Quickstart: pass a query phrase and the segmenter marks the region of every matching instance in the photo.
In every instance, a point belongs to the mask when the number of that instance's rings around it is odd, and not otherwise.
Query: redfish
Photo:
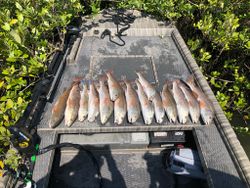
[[[163,106],[166,112],[168,118],[170,122],[174,122],[175,123],[177,119],[177,112],[176,103],[173,97],[169,88],[168,83],[165,83],[163,87],[163,89],[161,93],[162,100]]]
[[[112,115],[113,109],[113,102],[111,101],[107,86],[105,84],[104,79],[106,78],[101,78],[99,81],[99,90],[98,88],[99,97],[100,103],[99,101],[100,118],[102,124],[105,124],[108,120],[111,115]]]
[[[205,124],[210,124],[212,122],[214,115],[214,110],[213,106],[211,102],[207,97],[201,90],[200,88],[199,88],[195,85],[193,76],[189,76],[187,80],[186,81],[187,85],[189,86],[192,91],[195,98],[199,101],[200,111],[202,119],[203,120]]]
[[[137,95],[132,86],[131,83],[126,80],[124,80],[126,86],[125,93],[125,94],[127,105],[128,122],[131,123],[133,123],[137,121],[137,120],[140,116],[140,105],[138,100]]]
[[[78,114],[79,107],[80,95],[80,91],[79,84],[74,84],[69,94],[69,96],[67,100],[67,103],[66,108],[64,113],[65,117],[65,125],[67,126],[71,126],[76,119]]]
[[[161,123],[162,123],[164,119],[165,113],[162,101],[160,96],[157,92],[154,96],[153,100],[152,100],[154,107],[156,122],[160,124]]]
[[[126,115],[127,110],[125,97],[124,92],[122,92],[119,97],[115,100],[114,105],[114,123],[117,123],[119,125],[122,123]]]
[[[99,114],[99,99],[98,94],[95,87],[94,83],[90,80],[89,83],[89,90],[88,97],[89,95],[88,106],[88,120],[89,122],[93,122],[95,119]]]
[[[148,82],[142,74],[143,73],[137,72],[136,73],[138,77],[138,79],[144,90],[144,91],[146,94],[148,98],[148,100],[152,101],[157,92],[156,93],[156,88],[155,90],[154,86],[150,85],[152,84]]]
[[[174,82],[173,80],[173,86],[172,90],[173,96],[176,102],[177,106],[177,110],[178,116],[180,123],[186,123],[188,119],[189,111],[188,103],[182,91],[179,87],[178,84],[179,80],[175,80]]]
[[[191,117],[193,123],[197,123],[199,120],[200,114],[200,110],[199,103],[196,98],[192,95],[191,91],[182,83],[180,81],[179,86],[184,94],[186,98],[186,99],[188,102],[189,109],[189,113]]]
[[[141,105],[141,109],[143,117],[145,124],[151,124],[154,117],[154,109],[152,104],[151,101],[149,101],[141,85],[137,79],[136,79],[137,91],[138,97]]]
[[[78,119],[79,121],[83,121],[87,118],[88,112],[88,88],[86,82],[84,81],[83,83],[82,81],[83,89],[84,90],[80,91],[80,97],[81,95],[80,101],[80,105],[78,113]]]
[[[123,90],[120,85],[118,81],[115,78],[109,70],[107,73],[106,71],[106,75],[108,79],[107,79],[109,91],[110,97],[111,100],[114,101],[121,95],[122,95],[123,91]]]
[[[57,101],[55,103],[52,108],[52,114],[50,119],[49,126],[51,128],[55,128],[62,120],[64,116],[64,112],[66,107],[66,103],[70,92],[72,88],[73,84],[70,87],[64,91],[62,95],[58,97]]]

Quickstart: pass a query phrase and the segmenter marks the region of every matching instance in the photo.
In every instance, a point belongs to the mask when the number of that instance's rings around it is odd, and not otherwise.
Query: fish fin
[[[138,78],[136,78],[134,82],[136,83],[134,84],[141,85]]]
[[[107,80],[107,76],[104,74],[100,76],[99,77],[99,81],[101,81],[105,82]]]
[[[170,89],[172,89],[173,85],[173,81],[171,80],[166,80],[165,83],[167,84],[167,88]]]
[[[107,69],[105,72],[105,74],[113,74],[114,72],[114,70],[112,69]]]
[[[79,84],[81,81],[81,79],[82,81],[84,77],[82,76],[76,76],[75,78],[74,76],[73,82],[75,82]]]
[[[198,98],[198,94],[192,91],[193,96],[197,99]]]
[[[178,79],[174,79],[172,82],[172,83],[176,83],[178,86],[180,84],[180,80]]]
[[[128,81],[126,77],[126,75],[122,75],[121,78],[121,79],[125,84],[129,82]]]

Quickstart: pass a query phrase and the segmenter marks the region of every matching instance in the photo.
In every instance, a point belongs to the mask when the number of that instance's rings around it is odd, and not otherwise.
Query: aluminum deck
[[[44,111],[38,124],[38,133],[42,139],[40,146],[42,148],[51,144],[61,142],[60,135],[71,135],[73,141],[74,134],[87,133],[122,133],[158,131],[177,130],[192,130],[195,137],[195,139],[207,178],[210,187],[247,187],[250,179],[249,166],[249,161],[236,136],[218,103],[216,99],[185,44],[178,31],[175,27],[164,22],[158,21],[151,16],[144,15],[137,11],[131,11],[136,18],[129,29],[124,32],[128,35],[121,38],[127,43],[123,46],[119,46],[109,41],[108,35],[103,39],[100,38],[101,33],[108,28],[112,33],[116,33],[116,26],[105,11],[93,18],[82,17],[83,21],[81,36],[75,42],[67,59],[67,63],[56,91],[54,98],[46,104]],[[123,74],[132,81],[136,76],[134,70],[142,70],[147,78],[159,89],[166,79],[181,78],[186,78],[190,73],[194,75],[197,83],[211,100],[215,108],[216,117],[211,125],[205,126],[201,121],[197,124],[192,124],[190,120],[186,125],[178,124],[170,124],[166,119],[162,125],[154,123],[149,126],[143,125],[142,119],[133,125],[129,125],[126,121],[122,126],[117,126],[112,123],[113,118],[104,126],[100,125],[99,120],[93,123],[83,122],[76,121],[70,128],[64,126],[64,120],[56,129],[49,129],[48,122],[51,112],[51,108],[56,99],[71,82],[75,76],[83,76],[89,79],[96,79],[106,70],[114,70],[115,76],[119,79]],[[38,184],[39,188],[48,186],[53,161],[55,152],[52,151],[37,157],[33,177]],[[143,181],[141,185],[131,184],[125,181],[126,187],[150,187],[150,182],[145,184],[150,178],[143,178],[139,172],[137,181]],[[63,160],[68,161],[67,157],[62,156]],[[112,11],[107,11],[111,14],[116,14]],[[117,168],[121,170],[122,165]]]

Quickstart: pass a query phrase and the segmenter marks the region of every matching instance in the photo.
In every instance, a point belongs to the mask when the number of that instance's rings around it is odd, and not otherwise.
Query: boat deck
[[[226,118],[215,97],[177,29],[172,25],[166,22],[160,21],[149,15],[145,15],[137,11],[126,12],[124,15],[131,14],[135,15],[135,20],[125,32],[126,36],[121,37],[125,42],[124,46],[117,45],[109,40],[109,36],[102,38],[100,37],[105,29],[109,29],[112,34],[111,39],[122,45],[122,41],[113,35],[116,33],[116,26],[112,19],[118,13],[110,10],[106,10],[93,18],[83,17],[80,35],[76,40],[66,59],[66,65],[64,69],[58,85],[52,98],[47,102],[38,124],[38,133],[41,138],[40,148],[53,144],[63,142],[62,135],[68,135],[68,141],[75,143],[79,143],[81,139],[74,141],[74,137],[88,134],[95,134],[102,133],[102,135],[113,133],[126,133],[130,134],[142,132],[147,136],[149,132],[160,131],[192,131],[207,179],[207,183],[209,187],[246,187],[250,179],[249,166],[249,161],[236,136],[231,126]],[[159,91],[166,79],[184,79],[190,74],[194,75],[197,84],[206,94],[213,103],[215,110],[215,117],[213,122],[209,125],[204,125],[201,119],[198,124],[193,124],[190,120],[185,124],[174,123],[169,123],[166,118],[161,125],[154,123],[149,126],[144,125],[142,119],[132,125],[126,122],[119,126],[113,124],[113,116],[107,124],[101,125],[99,120],[93,123],[76,121],[71,127],[65,127],[63,120],[59,126],[54,129],[49,128],[48,122],[51,114],[51,108],[55,100],[72,81],[76,77],[82,77],[95,80],[107,70],[113,70],[115,76],[120,80],[123,75],[130,80],[136,79],[135,70],[142,71],[148,80],[152,82]],[[117,187],[117,181],[123,176],[123,180],[119,182],[124,183],[125,187],[172,187],[171,179],[164,179],[162,172],[156,172],[153,178],[159,178],[156,182],[144,172],[151,169],[150,165],[154,164],[153,171],[157,168],[157,161],[161,155],[154,157],[155,153],[150,153],[146,156],[147,152],[139,152],[133,155],[128,152],[124,154],[118,153],[113,154],[113,149],[110,149],[107,155],[104,153],[106,161],[102,168],[101,172],[107,172],[110,156],[114,157],[117,167],[113,180],[113,184],[107,181],[106,187]],[[84,154],[79,153],[80,158],[73,152],[58,152],[52,151],[37,157],[33,177],[38,184],[38,188],[56,185],[60,186],[60,182],[51,182],[49,177],[58,177],[67,181],[65,175],[67,164],[71,161],[76,161],[68,168],[75,168],[84,156]],[[131,172],[122,161],[126,160],[131,161],[135,164],[139,163],[138,159],[149,157],[148,164],[145,160],[137,173],[125,174]],[[71,182],[77,183],[74,178],[86,178],[83,174],[87,172],[79,169],[80,175],[73,175]],[[59,165],[53,167],[53,172],[51,172],[53,163],[60,159]],[[85,187],[96,187],[94,182],[93,184],[86,184]],[[100,159],[102,154],[98,153],[95,155]],[[131,144],[134,139],[130,139],[127,143]],[[72,187],[79,187],[79,184],[73,185],[72,183]],[[104,173],[104,177],[112,175]],[[149,143],[143,143],[144,148]],[[141,143],[138,139],[136,144]],[[159,182],[161,186],[156,186]]]

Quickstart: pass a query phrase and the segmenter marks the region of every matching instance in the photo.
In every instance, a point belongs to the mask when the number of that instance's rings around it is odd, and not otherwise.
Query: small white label
[[[175,132],[176,137],[177,136],[179,136],[183,135],[184,132],[182,131],[178,131],[180,132]]]
[[[154,136],[157,137],[163,137],[167,136],[167,132],[154,132]]]
[[[132,133],[132,140],[136,142],[140,142],[144,141],[144,143],[147,139],[146,133]]]

